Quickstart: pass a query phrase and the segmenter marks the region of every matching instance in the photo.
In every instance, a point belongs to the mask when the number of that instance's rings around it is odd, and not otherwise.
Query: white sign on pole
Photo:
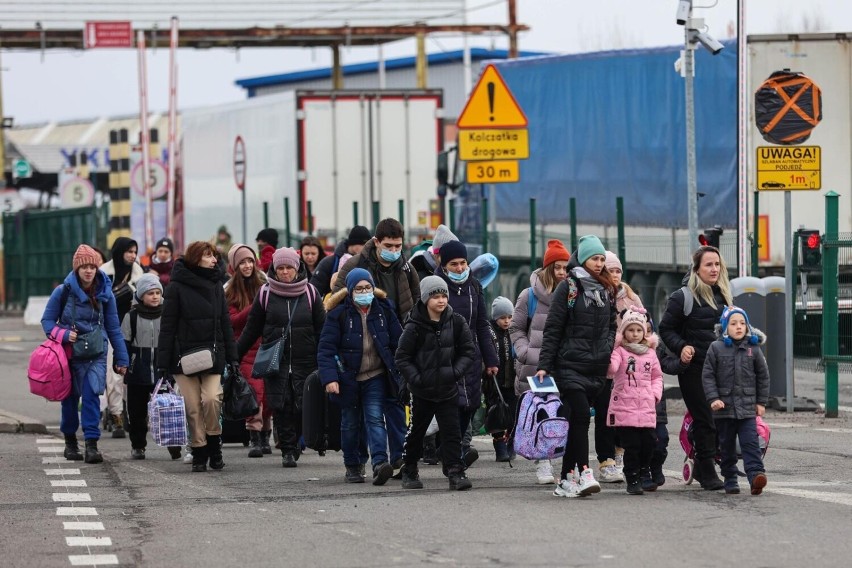
[[[91,182],[86,179],[74,176],[66,179],[61,185],[59,189],[61,208],[68,208],[89,207],[93,205],[95,194],[94,188]]]
[[[159,199],[166,195],[168,186],[168,171],[165,165],[159,160],[151,160],[149,163],[149,173],[148,178],[150,186],[152,199]],[[138,161],[133,167],[131,173],[131,188],[138,194],[144,197],[145,193],[142,165],[142,161]]]

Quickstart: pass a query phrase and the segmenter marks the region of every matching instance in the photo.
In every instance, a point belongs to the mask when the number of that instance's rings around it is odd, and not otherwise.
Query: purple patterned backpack
[[[561,401],[557,393],[538,394],[532,391],[526,391],[520,400],[520,410],[514,434],[514,448],[516,453],[529,460],[550,460],[563,456],[566,448],[569,424],[563,413]]]

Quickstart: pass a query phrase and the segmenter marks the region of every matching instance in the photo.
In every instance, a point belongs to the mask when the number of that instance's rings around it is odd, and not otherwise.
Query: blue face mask
[[[452,271],[447,272],[448,277],[454,282],[459,283],[463,283],[468,279],[470,272],[470,268],[468,267],[460,274],[456,273]]]
[[[368,306],[372,304],[374,297],[374,292],[365,292],[367,293],[353,294],[353,301],[360,306]]]
[[[382,259],[387,262],[394,262],[398,260],[401,256],[401,251],[396,251],[396,252],[385,250],[387,249],[382,249],[380,255]]]

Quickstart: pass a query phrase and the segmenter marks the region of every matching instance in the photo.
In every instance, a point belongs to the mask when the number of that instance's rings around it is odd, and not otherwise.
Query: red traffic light
[[[704,234],[699,234],[698,238],[700,245],[704,246],[708,246],[709,242]]]
[[[813,233],[808,236],[806,240],[806,244],[807,248],[811,249],[815,249],[819,248],[820,244],[820,237],[818,233]]]

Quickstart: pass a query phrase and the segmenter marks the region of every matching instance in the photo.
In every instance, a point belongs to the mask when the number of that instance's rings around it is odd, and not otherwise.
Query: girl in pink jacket
[[[648,319],[644,308],[632,305],[624,314],[618,328],[608,374],[613,380],[613,387],[607,414],[607,426],[614,427],[625,450],[624,459],[624,473],[627,483],[627,493],[640,496],[643,492],[640,474],[650,477],[649,469],[656,441],[656,414],[655,405],[662,398],[663,386],[662,371],[655,350],[658,340],[656,335],[648,332]]]

